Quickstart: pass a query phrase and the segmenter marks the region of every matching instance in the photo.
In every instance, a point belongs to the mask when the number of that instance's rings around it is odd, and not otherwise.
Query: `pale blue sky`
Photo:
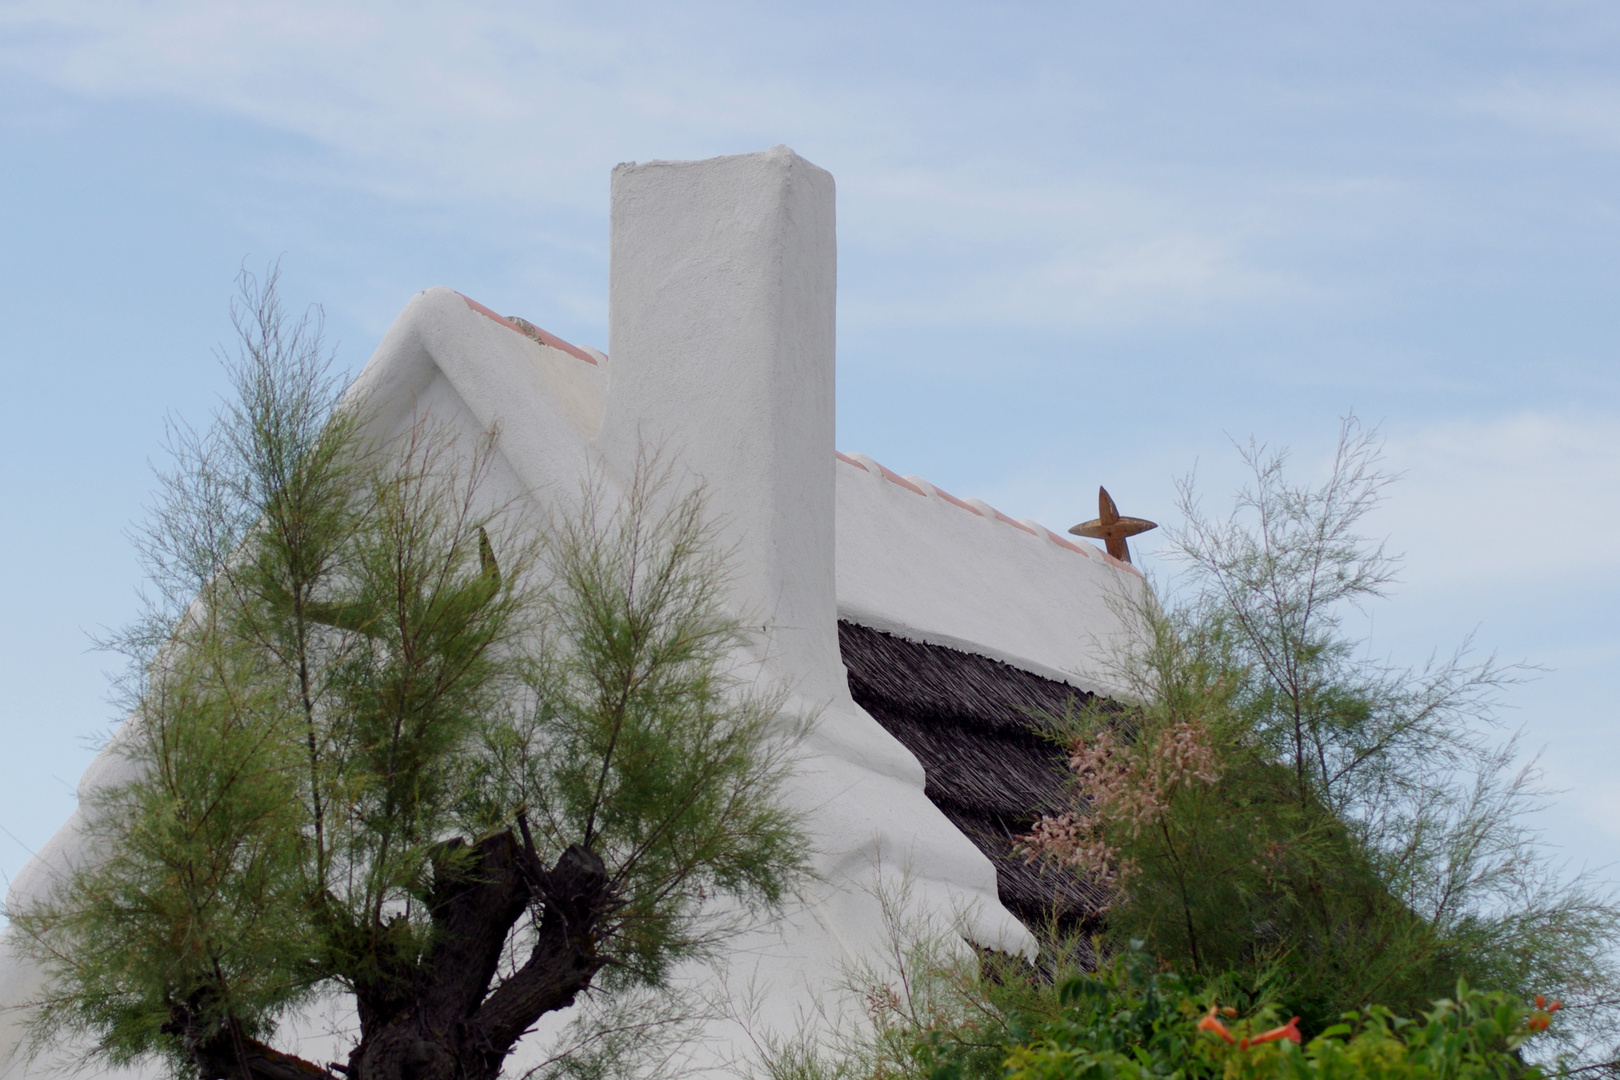
[[[223,382],[210,349],[230,336],[226,308],[236,268],[281,256],[288,299],[323,303],[342,365],[357,370],[412,292],[442,283],[581,343],[605,346],[608,174],[619,160],[701,157],[787,144],[836,175],[840,213],[839,445],[1058,529],[1094,514],[1096,484],[1107,483],[1125,511],[1168,521],[1173,478],[1198,465],[1214,498],[1232,483],[1230,436],[1293,445],[1303,469],[1320,462],[1346,409],[1384,426],[1392,466],[1407,473],[1377,523],[1408,556],[1402,586],[1370,619],[1374,650],[1414,660],[1477,627],[1481,643],[1550,670],[1511,695],[1511,712],[1565,793],[1544,820],[1568,856],[1596,864],[1620,861],[1620,727],[1615,721],[1620,585],[1620,9],[1610,3],[1041,3],[595,4],[0,0],[0,333],[4,626],[0,643],[0,871],[11,876],[67,815],[90,737],[113,720],[89,632],[129,617],[139,572],[121,532],[141,511],[166,409],[202,419]]]

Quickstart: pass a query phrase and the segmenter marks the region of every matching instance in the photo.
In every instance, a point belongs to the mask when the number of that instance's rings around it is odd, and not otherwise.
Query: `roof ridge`
[[[595,366],[599,365],[598,359],[579,346],[574,345],[522,318],[504,316],[467,296],[457,292],[470,308],[492,320],[542,345],[557,349]],[[607,354],[600,354],[605,359]]]
[[[993,518],[1037,537],[1044,537],[1056,545],[1087,557],[1100,556],[1117,569],[1125,570],[1140,578],[1142,572],[1130,564],[1125,563],[1090,545],[1080,545],[1065,539],[1036,521],[1014,519],[982,500],[975,498],[959,498],[919,476],[901,476],[865,454],[835,451],[835,459],[876,475],[921,496],[937,495],[950,504],[982,517]]]

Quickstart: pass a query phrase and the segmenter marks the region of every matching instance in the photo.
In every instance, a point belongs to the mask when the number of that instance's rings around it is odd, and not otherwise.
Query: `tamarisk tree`
[[[1118,948],[1137,940],[1180,971],[1277,995],[1316,1032],[1375,1002],[1412,1015],[1455,990],[1459,976],[1484,989],[1556,996],[1572,1006],[1555,1027],[1554,1038],[1591,1037],[1609,1058],[1620,975],[1611,949],[1620,921],[1610,887],[1551,862],[1531,816],[1544,799],[1533,764],[1521,764],[1515,739],[1497,735],[1496,695],[1523,673],[1460,649],[1413,670],[1374,658],[1347,630],[1351,609],[1384,596],[1397,564],[1381,542],[1362,531],[1386,484],[1378,438],[1350,417],[1342,425],[1332,464],[1315,484],[1292,479],[1285,455],[1252,444],[1242,451],[1251,476],[1226,517],[1206,512],[1190,479],[1181,487],[1181,526],[1170,533],[1169,555],[1187,568],[1180,591],[1130,607],[1141,645],[1114,673],[1131,691],[1129,705],[1097,707],[1070,717],[1065,731],[1073,797],[1062,813],[1043,815],[1022,841],[1027,857],[1077,872],[1107,895],[1107,930]]]
[[[698,496],[673,493],[649,460],[620,501],[586,490],[582,510],[539,527],[483,496],[494,436],[469,447],[422,423],[390,443],[368,435],[366,402],[341,398],[313,322],[283,316],[272,270],[261,285],[247,275],[236,315],[243,348],[227,365],[237,394],[207,431],[172,429],[173,462],[149,528],[137,538],[155,584],[148,617],[119,640],[131,654],[130,719],[114,742],[128,768],[87,803],[88,854],[47,897],[8,914],[50,978],[31,1031],[35,1048],[66,1038],[112,1065],[161,1057],[197,1080],[488,1080],[536,1020],[581,996],[663,984],[673,964],[703,955],[737,919],[778,905],[805,861],[801,831],[776,798],[799,723],[727,675],[741,632],[718,605],[724,570]],[[345,1062],[313,1063],[273,1048],[276,1030],[293,1010],[334,994],[351,1000],[359,1030]]]

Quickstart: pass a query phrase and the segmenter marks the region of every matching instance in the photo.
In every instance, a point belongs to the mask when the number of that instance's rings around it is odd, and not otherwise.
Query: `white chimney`
[[[666,450],[684,468],[705,478],[728,544],[734,545],[735,611],[771,626],[774,664],[807,696],[823,698],[845,692],[837,645],[835,580],[834,399],[836,256],[833,177],[781,145],[769,151],[700,161],[621,164],[613,171],[610,286],[610,387],[599,445],[615,471],[627,476],[639,442]]]

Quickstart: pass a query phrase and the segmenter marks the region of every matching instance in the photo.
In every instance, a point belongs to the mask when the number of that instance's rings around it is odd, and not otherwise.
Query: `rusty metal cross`
[[[1128,537],[1157,528],[1156,523],[1144,519],[1121,516],[1105,488],[1099,487],[1099,517],[1074,526],[1068,530],[1071,534],[1105,541],[1108,554],[1125,563],[1131,562],[1127,541]]]

